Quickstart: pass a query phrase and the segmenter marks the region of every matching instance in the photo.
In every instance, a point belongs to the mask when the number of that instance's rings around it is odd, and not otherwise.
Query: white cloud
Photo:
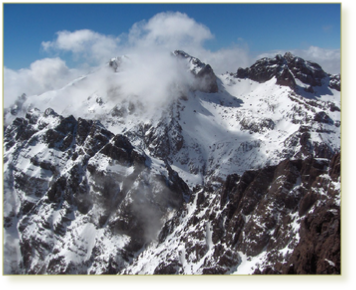
[[[81,57],[91,64],[98,65],[104,63],[114,56],[126,54],[147,54],[151,53],[158,57],[158,52],[165,53],[178,49],[183,50],[190,54],[199,58],[203,61],[211,64],[214,70],[220,73],[227,71],[235,71],[238,65],[242,66],[247,64],[248,53],[246,48],[241,48],[237,46],[226,48],[213,52],[204,48],[204,43],[214,37],[209,28],[184,14],[179,12],[165,12],[156,15],[147,21],[142,21],[134,24],[128,33],[120,35],[120,37],[107,36],[90,30],[78,30],[73,32],[65,31],[61,31],[57,33],[57,38],[53,41],[45,41],[41,43],[45,51],[63,51],[72,52],[75,58]]]
[[[163,51],[172,51],[178,49],[183,50],[193,56],[197,57],[202,61],[211,65],[216,73],[221,73],[227,71],[235,71],[239,66],[243,66],[249,64],[248,51],[246,48],[242,48],[236,45],[231,47],[218,50],[213,52],[204,48],[204,43],[214,37],[209,28],[184,14],[177,12],[159,13],[152,18],[148,22],[144,21],[134,24],[127,36],[128,44],[120,49],[125,52],[135,51],[139,53],[152,51],[156,52]]]
[[[194,19],[190,18],[185,14],[178,12],[174,13],[169,11],[165,13],[160,13],[156,15],[147,22],[144,21],[134,24],[129,33],[128,38],[131,46],[149,47],[154,46],[163,47],[171,50],[183,48],[188,49],[192,47],[202,46],[203,42],[214,37],[208,28],[202,24],[196,22]]]
[[[97,65],[102,63],[117,55],[132,53],[132,51],[143,50],[150,51],[183,49],[188,51],[200,49],[206,40],[213,38],[213,35],[207,27],[184,14],[179,12],[167,12],[157,14],[148,21],[142,21],[134,24],[128,34],[123,34],[119,37],[104,35],[87,29],[79,30],[73,32],[67,31],[63,31],[57,32],[57,36],[55,40],[42,42],[43,49],[48,52],[55,51],[64,51],[73,53],[75,58],[82,58],[91,64]],[[120,37],[127,39],[125,43],[121,42]]]
[[[323,69],[328,73],[340,73],[341,59],[340,49],[328,49],[320,48],[315,46],[311,46],[306,50],[294,50],[293,54],[294,53],[299,56],[307,60],[313,61],[317,63],[322,66]]]
[[[66,52],[71,52],[74,56],[89,66],[105,65],[113,56],[128,55],[132,60],[122,65],[126,72],[121,72],[110,78],[108,73],[102,78],[97,74],[92,79],[86,81],[85,95],[92,94],[98,87],[103,92],[112,90],[112,87],[120,88],[122,94],[130,95],[138,95],[151,100],[163,100],[172,94],[172,86],[179,87],[184,91],[186,84],[192,82],[191,78],[175,59],[170,57],[169,53],[176,49],[181,49],[205,62],[210,64],[216,73],[235,72],[240,67],[246,67],[252,65],[255,60],[263,56],[273,56],[278,53],[285,53],[285,51],[272,51],[252,57],[245,42],[239,38],[241,46],[237,45],[215,51],[206,50],[204,43],[214,37],[209,28],[184,14],[177,12],[159,13],[149,20],[135,23],[127,34],[122,34],[118,37],[105,35],[86,29],[72,32],[66,31],[59,31],[55,40],[42,42],[42,46],[45,51]],[[29,68],[16,71],[5,68],[4,75],[5,106],[7,106],[23,93],[29,95],[40,94],[46,91],[60,88],[80,75],[81,71],[77,69],[69,69],[63,60],[57,57],[35,61]],[[312,46],[305,50],[292,50],[291,52],[305,59],[319,63],[326,72],[335,73],[340,72],[340,50],[329,50]],[[78,91],[71,89],[77,96]]]
[[[202,50],[198,52],[202,61],[210,64],[216,73],[225,73],[226,71],[231,72],[236,72],[239,67],[246,67],[251,65],[251,59],[248,50],[237,46],[233,47],[219,50],[214,52],[207,50],[202,49]]]
[[[60,88],[66,84],[69,81],[80,74],[80,71],[75,69],[69,69],[66,65],[64,61],[59,58],[46,58],[44,59],[35,61],[30,66],[30,68],[17,70],[12,70],[5,67],[4,70],[4,103],[6,107],[14,102],[18,96],[24,93],[28,95],[36,94],[40,94],[46,91]]]
[[[119,39],[111,36],[108,36],[86,29],[71,32],[67,31],[63,31],[57,32],[57,38],[53,41],[42,42],[42,46],[46,52],[51,50],[60,51],[62,50],[71,52],[77,57],[84,57],[89,63],[96,64],[104,61],[117,52],[118,47]]]

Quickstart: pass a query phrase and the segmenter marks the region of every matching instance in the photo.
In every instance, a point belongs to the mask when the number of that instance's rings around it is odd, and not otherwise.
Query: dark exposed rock
[[[275,124],[272,119],[267,118],[259,119],[254,119],[244,118],[240,121],[241,129],[244,130],[248,130],[256,133],[259,132],[264,132],[268,130],[273,130],[275,126]]]
[[[172,105],[169,112],[169,121],[164,118],[158,123],[156,127],[149,126],[147,127],[143,127],[142,129],[144,136],[143,140],[148,149],[153,156],[159,158],[163,160],[170,160],[171,157],[175,155],[181,150],[184,145],[184,140],[182,132],[182,128],[178,121],[179,119],[179,113],[175,112],[174,111],[173,105]]]
[[[298,79],[305,84],[309,85],[306,89],[307,92],[314,92],[313,86],[322,86],[322,80],[327,78],[328,76],[319,65],[311,61],[307,61],[288,52],[284,56],[280,55],[277,55],[273,58],[268,58],[266,57],[259,60],[249,68],[238,68],[236,76],[238,78],[247,78],[262,83],[276,77],[276,83],[283,86],[287,86],[293,89],[297,88],[295,79]],[[333,88],[340,91],[340,75],[329,75],[329,87]]]
[[[20,213],[26,216],[18,227],[23,235],[20,247],[24,258],[25,272],[34,274],[47,273],[86,273],[85,265],[77,266],[74,261],[69,264],[60,257],[54,257],[46,267],[42,262],[53,250],[53,237],[63,237],[69,234],[67,227],[74,218],[73,210],[78,215],[86,216],[95,226],[118,235],[127,234],[131,240],[122,250],[122,258],[130,260],[130,256],[154,238],[161,225],[161,219],[169,209],[179,210],[190,197],[190,189],[174,170],[166,163],[166,174],[152,173],[146,155],[136,150],[124,135],[115,136],[98,122],[79,118],[78,121],[72,116],[65,118],[58,115],[49,108],[44,115],[58,118],[59,124],[54,128],[43,127],[38,139],[49,152],[44,155],[40,152],[30,157],[31,166],[39,168],[44,176],[42,180],[13,170],[13,181],[16,185],[16,189],[21,190],[33,198],[41,198],[39,203],[26,198],[21,204]],[[37,125],[36,119],[28,115],[27,119],[17,118],[6,130],[6,145],[11,141],[10,136],[15,132]],[[105,156],[114,167],[118,164],[128,169],[127,177],[124,173],[112,173],[101,169],[99,165],[101,156]],[[117,273],[123,265],[112,259],[102,273]],[[34,225],[48,241],[39,242],[36,237],[36,232],[24,233],[30,225]],[[27,139],[33,135],[19,133],[18,145],[20,149],[26,146]],[[53,213],[43,216],[38,214],[44,207],[46,211],[56,210],[57,220],[52,222]],[[8,214],[5,220],[8,227],[12,225],[15,217]],[[100,215],[96,216],[91,210],[94,204],[100,208]],[[165,267],[156,271],[171,272],[170,268]],[[63,160],[57,160],[56,154],[62,155]],[[40,262],[35,262],[34,256],[41,258]],[[64,172],[60,170],[61,166],[67,166]],[[74,250],[81,255],[82,248]],[[51,156],[48,161],[42,156]],[[134,189],[135,181],[139,186]],[[94,255],[91,259],[97,259]]]
[[[133,159],[131,155],[132,152],[134,147],[132,146],[127,137],[126,137],[122,135],[116,135],[112,140],[110,143],[106,144],[100,152],[114,160],[116,160],[123,164],[132,164],[134,160]]]
[[[315,113],[314,120],[321,123],[332,124],[333,124],[333,120],[323,111],[321,111],[316,114]]]
[[[17,141],[25,141],[30,139],[38,130],[35,129],[32,124],[29,123],[29,121],[23,118],[16,118],[13,122],[13,123],[4,133],[4,142],[8,141],[11,143],[7,146],[10,147],[15,143],[13,143],[14,139]]]
[[[335,153],[333,149],[327,144],[323,143],[316,143],[315,141],[313,145],[314,149],[314,156],[317,158],[324,158],[331,159]]]
[[[288,66],[292,72],[295,77],[303,82],[312,86],[321,86],[321,80],[328,75],[326,74],[319,65],[313,62],[307,61],[299,57],[297,57],[287,52],[284,56],[288,63]]]
[[[168,235],[172,233],[176,225],[175,224],[173,219],[168,221],[167,221],[162,228],[159,234],[158,241],[161,243],[165,240]]]
[[[61,201],[62,194],[63,194],[66,188],[67,181],[66,180],[64,177],[60,177],[57,181],[53,183],[53,184],[49,189],[47,193],[49,201],[52,202],[57,203]]]
[[[215,249],[214,255],[218,261],[218,265],[223,266],[227,268],[230,268],[234,266],[239,263],[239,258],[238,254],[230,249],[226,250],[221,253],[217,253],[217,255],[215,255],[216,250],[220,247],[221,248],[223,248],[223,246],[221,246],[221,244],[217,244],[220,245],[215,248]]]
[[[285,67],[284,67],[282,71],[278,73],[276,84],[283,86],[287,86],[293,89],[296,85],[294,77],[289,68]]]
[[[329,83],[329,87],[338,91],[342,90],[341,89],[341,81],[340,74],[336,74],[338,75],[329,75],[330,78]]]
[[[177,260],[173,260],[168,263],[162,263],[159,265],[157,267],[154,271],[154,274],[178,274],[179,272],[180,267],[182,266]]]
[[[114,160],[116,160],[123,164],[129,164],[131,160],[129,154],[125,150],[114,145],[110,143],[108,143],[108,144],[104,146],[102,150],[100,152],[105,155],[109,157]]]
[[[125,117],[127,115],[127,111],[125,107],[120,107],[116,106],[110,111],[110,115],[113,117]]]
[[[258,171],[253,180],[249,185],[244,192],[244,195],[241,200],[241,207],[243,215],[249,215],[254,209],[257,204],[262,198],[267,191],[269,185],[269,181],[273,176],[275,167],[266,167],[264,170]],[[243,175],[241,179],[243,181]]]
[[[66,118],[63,118],[60,123],[54,130],[55,130],[61,133],[66,134],[70,133],[73,134],[74,132],[75,127],[76,129],[77,122],[73,115],[70,116]]]
[[[30,124],[36,124],[38,119],[40,116],[40,110],[36,108],[33,109],[27,112],[25,117],[27,118],[25,119],[28,119]]]
[[[196,89],[209,93],[214,93],[218,92],[218,89],[217,78],[213,70],[209,64],[202,63],[199,59],[196,58],[191,56],[183,51],[179,50],[176,50],[172,53],[176,56],[180,58],[187,59],[189,63],[190,63],[194,66],[191,70],[191,71],[196,78],[197,82],[196,87]]]
[[[55,147],[57,143],[58,143],[64,139],[64,135],[61,133],[52,129],[48,129],[50,130],[47,130],[45,136],[44,134],[44,139],[47,144],[48,142],[48,147],[51,148]]]
[[[333,157],[330,164],[329,174],[331,178],[335,181],[340,177],[341,171],[341,155],[342,154],[338,153],[333,156]]]
[[[203,271],[203,275],[210,275],[215,274],[213,275],[220,274],[225,274],[227,270],[225,268],[218,266],[214,267],[204,268]]]
[[[89,134],[92,124],[93,126],[93,121],[89,120],[81,119],[83,118],[78,118],[76,142],[78,145],[82,145],[84,142],[84,141]]]
[[[201,86],[199,88],[203,91],[205,91],[209,93],[214,93],[218,92],[217,78],[213,70],[209,64],[207,64],[198,72],[197,77],[200,81],[201,82]]]
[[[334,103],[330,103],[329,106],[330,111],[332,112],[336,111],[340,112],[340,108],[335,105]]]
[[[106,145],[114,135],[114,134],[107,130],[98,122],[93,122],[88,135],[89,139],[87,137],[83,145],[87,154],[92,157],[92,156]]]
[[[263,58],[259,60],[249,68],[244,69],[240,68],[237,71],[237,78],[248,78],[261,83],[265,82],[275,77],[277,78],[277,84],[288,86],[294,88],[296,84],[293,76],[289,69],[288,65],[287,60],[280,55],[275,56],[277,57],[271,58]]]
[[[226,176],[226,181],[218,180],[223,185],[218,188],[213,178],[204,180],[206,184],[196,187],[193,196],[185,181],[172,169],[170,157],[178,154],[186,145],[176,112],[172,109],[169,121],[162,119],[158,126],[142,125],[137,134],[141,134],[143,147],[166,163],[160,165],[130,143],[128,136],[111,134],[99,121],[76,119],[72,116],[65,118],[48,109],[44,116],[57,119],[59,126],[46,128],[48,124],[39,124],[40,114],[35,110],[24,118],[18,118],[5,129],[5,148],[9,148],[15,144],[11,139],[15,136],[17,151],[13,154],[14,159],[25,151],[31,164],[26,174],[17,168],[9,168],[7,181],[24,197],[19,203],[19,213],[9,213],[4,217],[5,227],[13,227],[19,219],[18,229],[23,234],[20,247],[23,257],[24,272],[29,273],[73,274],[96,273],[93,269],[99,269],[102,274],[124,273],[124,268],[134,265],[147,250],[157,254],[152,258],[159,259],[154,274],[185,274],[189,263],[195,264],[201,274],[222,274],[233,273],[242,261],[240,254],[246,255],[247,260],[266,251],[265,260],[255,266],[254,274],[279,274],[340,273],[340,211],[338,202],[340,191],[340,154],[324,143],[312,141],[312,133],[330,133],[334,124],[326,112],[337,111],[338,107],[330,103],[321,109],[317,100],[304,102],[317,112],[311,126],[303,125],[283,145],[301,148],[299,153],[277,164]],[[299,69],[294,71],[288,67],[289,55],[274,59],[283,67],[278,72],[277,84],[294,87],[292,80],[299,74],[302,79],[306,67],[312,71],[305,81],[318,83],[321,77],[320,68],[312,64],[294,64]],[[274,129],[274,120],[261,118],[250,123],[242,118],[241,127],[254,133]],[[73,239],[69,250],[84,263],[68,262],[61,254],[62,249],[52,245],[75,235],[78,239]],[[95,237],[94,248],[86,246],[92,242],[81,241],[80,231],[86,226],[99,231],[101,236]],[[260,146],[259,140],[239,143],[241,155]],[[213,74],[211,67],[192,59],[200,69],[196,76],[202,78]],[[39,142],[46,152],[32,153],[30,146]],[[259,71],[256,66],[256,77],[260,80],[269,77],[270,71]],[[102,240],[106,239],[116,246],[106,248]],[[240,76],[248,77],[250,72],[239,69]],[[32,177],[31,172],[39,170],[41,178]],[[168,250],[172,246],[171,253],[159,255],[158,251]],[[137,108],[129,105],[126,113],[134,112]],[[36,231],[40,231],[42,240],[36,238]]]
[[[34,203],[27,200],[24,200],[23,204],[21,206],[21,212],[26,215],[27,214],[33,209],[35,205]]]
[[[117,135],[113,138],[113,142],[116,147],[122,148],[127,152],[130,154],[134,148],[129,141],[128,138],[122,135]]]
[[[48,161],[44,160],[40,160],[35,156],[30,159],[30,161],[31,163],[37,166],[38,166],[43,169],[48,170],[54,172],[52,173],[56,172],[56,167]]]
[[[176,172],[170,167],[168,163],[166,163],[166,167],[168,171],[168,178],[166,181],[167,186],[174,192],[178,195],[179,195],[179,203],[182,203],[183,201],[182,199],[186,200],[184,201],[189,201],[191,193],[189,188],[185,182],[181,179],[177,172]]]
[[[318,193],[320,188],[331,196],[337,194],[330,186],[330,181],[324,178],[328,168],[330,173],[334,172],[335,177],[339,176],[339,154],[335,154],[332,160],[308,158],[304,160],[285,160],[277,166],[269,167],[256,171],[247,171],[240,177],[236,175],[228,176],[220,193],[220,206],[223,210],[220,216],[214,215],[214,229],[218,234],[214,236],[215,250],[219,257],[223,257],[224,250],[220,245],[221,241],[230,247],[235,248],[249,256],[257,255],[266,249],[270,254],[265,267],[255,269],[255,274],[306,273],[337,273],[340,246],[338,233],[333,230],[331,239],[337,240],[331,256],[322,262],[324,253],[329,252],[321,238],[309,236],[304,241],[301,235],[298,247],[310,252],[305,259],[300,258],[301,254],[296,256],[290,255],[294,259],[302,259],[298,262],[303,266],[289,267],[290,260],[285,264],[278,262],[278,249],[282,249],[290,243],[298,244],[296,241],[292,241],[290,235],[292,219],[290,214],[297,213],[302,220],[309,222],[301,222],[300,232],[305,231],[309,232],[309,224],[314,216],[310,211],[313,208],[323,212],[334,211],[337,206],[333,204],[331,199],[322,206],[318,201],[326,199]],[[223,266],[222,261],[227,266],[223,258],[217,265],[217,269]],[[319,245],[318,251],[309,245],[311,243]],[[325,230],[329,231],[332,227],[326,221]],[[302,270],[307,263],[316,265]],[[275,267],[268,266],[268,261],[275,264]],[[320,227],[315,224],[315,231],[320,231]],[[318,223],[324,223],[324,217]],[[333,214],[325,214],[330,218]],[[238,258],[232,259],[236,262]],[[334,262],[336,266],[332,268]]]
[[[308,192],[301,200],[299,206],[299,215],[302,216],[312,207],[317,200],[318,197],[317,194],[316,194],[312,192]]]
[[[307,131],[301,134],[299,142],[301,146],[300,152],[302,156],[312,156],[313,152],[313,145],[310,140],[311,134]],[[297,154],[298,158],[300,154]]]
[[[321,207],[317,207],[314,212],[308,214],[302,222],[300,233],[300,241],[287,263],[282,268],[282,274],[340,274],[340,211],[328,203]]]
[[[53,116],[58,116],[58,114],[51,108],[47,108],[43,114],[45,117],[52,115]]]
[[[240,176],[236,174],[233,174],[228,176],[224,184],[224,186],[221,193],[221,207],[223,207],[230,199],[230,193],[235,191],[236,190],[235,188],[240,180]]]

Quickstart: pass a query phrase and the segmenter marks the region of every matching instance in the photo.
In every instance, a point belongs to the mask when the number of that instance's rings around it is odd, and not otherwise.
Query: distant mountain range
[[[132,57],[124,56],[111,59],[102,69],[74,80],[62,89],[35,96],[20,95],[4,114],[4,274],[340,274],[340,77],[326,73],[319,65],[288,53],[259,60],[249,68],[239,68],[234,72],[216,75],[212,67],[179,49],[169,55],[185,73],[179,82],[174,79],[165,86],[159,78],[152,86],[165,88],[166,98],[151,100],[143,95],[125,94],[121,85],[116,85],[115,80],[125,76],[125,68],[131,64]],[[106,79],[111,85],[92,87],[98,77]],[[77,99],[68,101],[65,97],[75,95]]]

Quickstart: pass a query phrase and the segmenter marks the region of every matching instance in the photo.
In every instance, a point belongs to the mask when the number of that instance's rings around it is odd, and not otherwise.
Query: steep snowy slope
[[[235,174],[229,176],[221,189],[214,191],[209,188],[198,188],[194,191],[191,202],[186,204],[182,211],[172,217],[163,227],[157,240],[153,242],[125,269],[120,273],[127,274],[255,274],[261,273],[268,274],[334,274],[340,272],[340,182],[339,177],[340,155],[336,155],[330,164],[326,159],[285,160],[276,166],[271,166],[256,170],[247,171],[241,176]]]
[[[5,273],[143,273],[147,274],[172,273],[197,274],[250,273],[340,273],[340,76],[326,74],[320,66],[289,54],[259,60],[252,67],[217,76],[210,66],[182,51],[176,51],[167,56],[167,77],[151,83],[144,80],[148,70],[133,56],[113,58],[107,66],[75,80],[60,90],[47,92],[37,96],[20,96],[12,107],[5,109],[4,162],[4,181]]]
[[[180,208],[184,202],[189,201],[190,192],[187,186],[169,166],[163,162],[150,158],[132,146],[126,137],[112,134],[96,121],[81,119],[76,120],[73,116],[64,118],[48,108],[43,114],[36,110],[28,112],[25,118],[17,118],[12,125],[7,127],[5,134],[4,178],[5,258],[5,273],[106,273],[122,267],[127,264],[133,254],[156,235],[165,215]]]
[[[340,94],[338,90],[329,86],[331,77],[319,69],[315,74],[314,63],[309,70],[296,70],[304,60],[288,54],[271,59],[259,61],[244,73],[239,69],[237,74],[227,74],[217,77],[209,66],[181,51],[175,51],[172,57],[176,56],[179,62],[187,62],[185,81],[183,84],[179,78],[173,80],[165,94],[172,94],[156,101],[141,95],[124,95],[121,79],[125,79],[125,67],[120,70],[120,64],[133,62],[128,58],[112,59],[110,68],[104,68],[91,75],[78,79],[59,91],[46,93],[42,95],[29,97],[22,107],[28,108],[39,99],[42,111],[53,105],[60,114],[100,120],[105,127],[116,134],[126,134],[133,144],[152,156],[168,161],[188,183],[192,187],[203,182],[223,181],[230,172],[242,173],[248,169],[276,163],[286,158],[307,156],[311,154],[317,157],[329,157],[340,149]],[[278,85],[281,70],[287,70],[293,82],[293,87]],[[73,93],[76,97],[68,103],[60,100]],[[95,78],[105,78],[105,85],[101,82],[96,83]],[[299,75],[306,76],[297,78],[293,75],[294,70]],[[255,80],[238,77],[249,75]],[[15,118],[10,114],[6,114],[9,120]],[[269,73],[264,77],[263,68]],[[259,72],[257,77],[253,74],[255,70]],[[115,73],[109,69],[114,68]]]

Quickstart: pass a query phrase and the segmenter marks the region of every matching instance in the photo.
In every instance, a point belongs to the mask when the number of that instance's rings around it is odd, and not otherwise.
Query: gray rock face
[[[329,87],[335,89],[339,91],[341,90],[341,79],[340,74],[336,74],[338,75],[329,75],[330,78],[329,83]]]
[[[187,90],[148,115],[139,97],[125,97],[114,103],[109,103],[105,96],[95,96],[90,104],[104,109],[98,119],[57,114],[53,109],[41,111],[32,107],[25,112],[20,98],[15,109],[6,111],[9,122],[4,128],[4,270],[6,274],[280,274],[340,274],[340,108],[338,94],[333,90],[340,86],[340,77],[324,74],[319,66],[288,54],[258,61],[252,68],[238,70],[237,76],[263,82],[276,76],[277,84],[260,85],[229,74],[217,78],[210,66],[182,51],[175,51],[173,55],[188,66],[196,82]],[[113,59],[110,64],[116,72],[120,67],[120,59]],[[237,89],[247,89],[238,99]],[[300,80],[305,86],[300,91]]]
[[[329,87],[340,91],[340,75],[329,75],[323,71],[320,65],[313,62],[307,61],[288,52],[283,56],[279,54],[272,58],[263,58],[259,60],[249,68],[238,68],[236,76],[238,78],[247,78],[261,83],[269,80],[276,76],[276,83],[283,86],[287,86],[293,89],[296,89],[296,79],[300,80],[303,83],[311,86],[307,89],[311,92],[313,87],[322,85],[322,80],[324,79],[329,82]]]
[[[331,161],[326,159],[285,160],[276,166],[271,166],[256,170],[247,171],[241,176],[235,174],[229,176],[221,189],[215,190],[205,187],[196,188],[190,202],[184,205],[183,209],[164,224],[160,232],[158,242],[147,248],[136,261],[125,269],[122,273],[127,274],[139,273],[164,274],[225,274],[234,273],[239,266],[257,258],[260,263],[250,263],[254,274],[274,274],[340,273],[340,217],[339,200],[340,196],[339,185],[339,154],[336,154]],[[145,264],[146,259],[156,257]],[[168,250],[162,245],[170,245]]]
[[[260,263],[251,264],[254,274],[288,273],[305,274],[340,273],[340,153],[329,159],[325,158],[287,159],[277,165],[247,171],[240,176],[236,174],[229,175],[220,190],[207,186],[197,187],[191,192],[188,187],[168,163],[155,164],[143,153],[134,148],[126,136],[109,133],[99,122],[70,117],[64,118],[56,114],[42,114],[36,124],[27,124],[24,119],[17,119],[5,131],[7,137],[12,132],[21,133],[24,124],[34,132],[27,141],[20,139],[14,144],[5,138],[5,199],[7,206],[4,218],[5,232],[12,233],[5,239],[5,254],[8,264],[7,273],[48,274],[192,274],[233,274],[239,266],[258,257],[263,257]],[[305,147],[308,143],[308,131],[301,135],[300,142]],[[11,243],[16,236],[21,239],[18,245]],[[67,136],[72,136],[70,142],[64,146]],[[31,177],[34,171],[39,171],[35,179]],[[20,256],[9,255],[19,250]],[[30,159],[30,164],[24,165],[25,159]]]
[[[313,62],[307,61],[299,57],[294,56],[290,53],[286,53],[284,56],[288,64],[288,66],[295,77],[304,83],[308,84],[312,86],[321,86],[321,80],[328,75],[322,70],[321,66]]]
[[[125,136],[112,134],[96,121],[81,119],[76,120],[73,116],[64,118],[47,109],[38,119],[36,123],[29,123],[26,119],[18,118],[5,131],[5,198],[9,209],[5,214],[5,231],[13,231],[20,239],[20,244],[14,245],[7,239],[5,245],[6,250],[17,246],[22,257],[18,263],[10,257],[11,262],[7,272],[35,274],[44,273],[91,273],[118,272],[144,244],[150,242],[157,234],[166,212],[178,210],[190,199],[190,189],[168,164],[162,164],[157,168],[144,153],[136,150]],[[105,248],[98,236],[88,245],[88,236],[77,242],[70,238],[75,236],[76,227],[91,228],[92,234],[102,232],[109,241],[124,239],[126,243],[104,258],[99,255]],[[12,142],[11,136],[15,134],[17,143]],[[73,255],[78,258],[69,259],[67,255]]]
[[[180,50],[176,50],[172,53],[179,58],[186,59],[189,65],[190,65],[190,69],[193,74],[196,78],[197,81],[195,85],[198,90],[209,93],[214,93],[218,92],[217,78],[211,66],[202,62],[197,58],[191,56],[185,52]]]
[[[289,67],[288,60],[280,55],[275,56],[277,57],[271,58],[263,58],[259,60],[249,68],[244,69],[240,67],[237,71],[237,78],[249,78],[260,83],[265,82],[269,80],[274,77],[278,78],[277,79],[277,84],[288,86],[294,88],[296,85],[294,77]]]

